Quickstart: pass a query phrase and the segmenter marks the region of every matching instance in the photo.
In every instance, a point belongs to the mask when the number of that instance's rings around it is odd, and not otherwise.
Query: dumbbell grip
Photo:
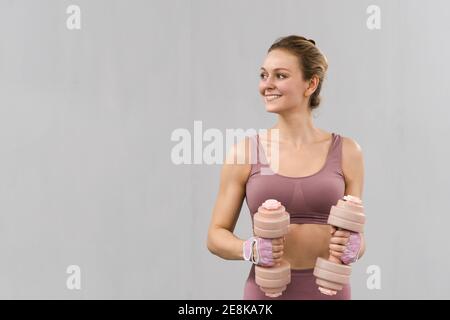
[[[258,259],[262,258],[260,257],[259,256],[257,250],[255,248],[256,243],[255,242],[252,246],[252,255],[254,258],[257,254],[258,255]],[[280,266],[281,264],[281,262],[280,262],[278,263],[277,263],[270,267]],[[272,241],[273,239],[271,238],[267,238],[259,237],[259,238]],[[254,260],[256,260],[255,258]]]
[[[338,258],[330,254],[328,260],[335,263],[342,264],[343,264],[341,260],[339,259],[341,258]],[[336,231],[350,231],[339,227],[333,226],[335,229],[336,227]]]

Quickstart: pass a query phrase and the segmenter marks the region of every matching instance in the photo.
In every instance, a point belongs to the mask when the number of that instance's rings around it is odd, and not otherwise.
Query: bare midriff
[[[283,258],[287,260],[290,264],[292,269],[309,269],[315,266],[317,257],[322,257],[328,260],[329,252],[329,245],[331,234],[330,235],[331,226],[324,224],[290,224],[288,232],[285,237],[284,251]]]

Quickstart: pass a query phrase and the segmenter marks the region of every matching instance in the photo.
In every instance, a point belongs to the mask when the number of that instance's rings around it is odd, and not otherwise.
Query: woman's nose
[[[264,82],[263,87],[266,89],[273,89],[274,87],[274,85],[271,77],[268,77]]]

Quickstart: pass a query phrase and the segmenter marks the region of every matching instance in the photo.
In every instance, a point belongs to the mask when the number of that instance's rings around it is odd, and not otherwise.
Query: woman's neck
[[[322,131],[314,126],[310,112],[298,113],[287,116],[279,115],[278,120],[274,127],[270,128],[268,133],[270,137],[277,137],[273,132],[274,129],[278,129],[278,141],[282,144],[290,144],[297,148],[302,147],[300,146],[317,142],[319,140],[323,139],[323,135]]]

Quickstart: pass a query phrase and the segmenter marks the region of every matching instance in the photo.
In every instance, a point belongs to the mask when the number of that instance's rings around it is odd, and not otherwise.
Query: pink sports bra
[[[251,214],[252,224],[253,222],[253,216],[257,211],[259,206],[268,199],[275,199],[279,201],[286,207],[286,211],[290,213],[290,222],[294,224],[327,224],[329,213],[332,206],[336,204],[338,200],[344,196],[345,188],[345,181],[341,166],[342,143],[342,139],[340,135],[332,133],[332,142],[328,152],[325,164],[317,173],[303,177],[290,177],[277,174],[270,167],[265,157],[264,150],[260,145],[259,136],[255,135],[249,137],[251,141],[252,149],[251,155],[257,157],[256,161],[252,161],[251,173],[246,184],[246,202]],[[265,168],[264,174],[261,174],[261,168]]]

